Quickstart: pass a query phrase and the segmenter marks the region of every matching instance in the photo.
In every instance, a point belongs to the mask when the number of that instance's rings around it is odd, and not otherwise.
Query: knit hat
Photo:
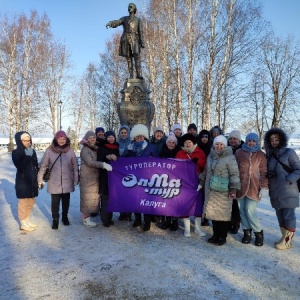
[[[213,146],[215,146],[215,144],[220,142],[224,144],[226,148],[227,144],[227,139],[222,135],[218,135],[220,136],[215,137],[213,141]]]
[[[211,132],[211,136],[213,136],[213,133],[217,132],[220,134],[218,135],[223,135],[223,132],[220,126],[216,125],[217,126],[212,127],[210,131]]]
[[[275,133],[270,136],[270,140],[272,140],[274,138],[280,140],[280,138],[279,134]]]
[[[114,136],[112,137],[116,138],[114,131],[108,130],[110,131],[106,131],[104,135],[105,139],[106,139],[110,136]]]
[[[93,131],[89,130],[90,131],[87,131],[84,137],[85,140],[88,140],[88,138],[93,137],[91,136],[96,137],[96,135]]]
[[[184,144],[184,142],[188,140],[192,141],[193,144],[196,144],[196,139],[194,135],[187,133],[188,134],[184,134],[181,138],[181,143]]]
[[[130,137],[132,142],[136,136],[141,135],[145,137],[147,139],[149,139],[149,135],[147,127],[143,124],[135,124],[130,133]]]
[[[241,134],[238,130],[234,130],[230,132],[228,138],[228,139],[232,137],[237,139],[237,140],[241,141]]]
[[[166,145],[169,141],[172,141],[176,143],[176,146],[178,142],[176,136],[172,134],[170,135],[169,135],[166,141]]]
[[[31,139],[30,135],[26,132],[24,132],[20,137],[21,141],[22,141],[26,138]]]
[[[245,141],[246,143],[251,140],[255,141],[257,144],[258,145],[259,145],[259,141],[260,143],[258,135],[255,133],[249,133],[246,137]]]
[[[188,130],[193,129],[197,131],[197,126],[193,123],[191,123],[188,127],[189,128],[186,130],[190,131]]]
[[[104,133],[105,132],[104,128],[100,127],[96,127],[95,132],[96,136],[98,132],[101,131]]]
[[[63,131],[59,131],[57,132],[56,132],[55,136],[55,140],[57,140],[62,137],[66,139],[67,139],[67,136],[65,132]]]
[[[180,129],[182,131],[183,130],[182,126],[178,123],[176,123],[171,127],[173,128],[171,128],[173,132],[177,129]]]
[[[163,134],[164,132],[162,128],[163,127],[158,126],[157,128],[156,126],[153,130],[153,136],[157,131],[161,131]]]

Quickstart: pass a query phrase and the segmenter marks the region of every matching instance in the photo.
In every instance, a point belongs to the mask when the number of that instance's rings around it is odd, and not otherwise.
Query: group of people
[[[82,147],[80,154],[80,181],[77,159],[65,131],[57,131],[51,145],[47,148],[39,166],[30,134],[24,131],[16,133],[15,138],[17,147],[12,154],[12,159],[17,169],[16,180],[16,194],[18,198],[18,214],[21,230],[34,231],[38,225],[32,223],[29,218],[39,190],[44,186],[43,176],[48,168],[51,174],[47,186],[48,191],[51,195],[52,229],[59,229],[59,214],[61,201],[61,221],[66,226],[70,224],[68,217],[70,201],[70,193],[74,191],[75,185],[80,184],[80,207],[82,223],[87,227],[95,227],[99,225],[91,219],[99,213],[104,228],[114,225],[112,213],[107,210],[109,197],[108,172],[112,171],[111,161],[115,161],[120,157],[150,157],[173,158],[193,161],[199,178],[198,191],[204,195],[203,215],[189,216],[182,216],[185,237],[191,237],[191,221],[190,217],[194,217],[195,232],[201,236],[207,235],[200,227],[209,226],[212,221],[213,234],[207,241],[218,246],[225,245],[228,233],[237,234],[241,223],[244,234],[241,243],[250,244],[254,232],[256,246],[262,246],[264,242],[264,234],[256,211],[257,205],[261,198],[269,194],[272,207],[275,209],[282,237],[274,243],[278,250],[290,249],[296,226],[295,208],[299,206],[299,193],[297,181],[300,177],[300,164],[298,156],[293,149],[287,148],[288,138],[285,132],[279,128],[272,128],[264,134],[264,152],[261,148],[258,134],[250,132],[243,142],[239,130],[233,130],[226,139],[219,125],[207,130],[201,130],[198,135],[197,126],[193,123],[188,126],[187,134],[183,134],[183,127],[176,123],[167,137],[162,127],[155,127],[150,139],[148,128],[142,124],[137,124],[131,129],[125,125],[120,127],[117,137],[113,131],[106,131],[101,127],[97,127],[95,131],[87,131],[80,143]],[[119,221],[130,221],[134,213],[133,227],[143,226],[143,231],[149,231],[152,223],[156,221],[159,228],[174,231],[178,230],[178,218],[173,216],[155,216],[134,212],[120,212]]]

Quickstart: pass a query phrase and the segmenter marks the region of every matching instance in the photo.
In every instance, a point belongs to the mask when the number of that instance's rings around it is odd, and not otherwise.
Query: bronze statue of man
[[[111,21],[106,24],[106,28],[110,27],[115,28],[123,24],[123,33],[120,40],[119,53],[120,56],[126,57],[128,63],[128,67],[130,78],[134,78],[133,73],[133,58],[135,63],[136,78],[143,79],[141,71],[141,65],[140,52],[141,48],[144,48],[143,37],[143,31],[142,24],[141,20],[137,17],[135,15],[137,11],[136,5],[133,3],[129,3],[128,8],[129,16],[122,17],[119,20]]]

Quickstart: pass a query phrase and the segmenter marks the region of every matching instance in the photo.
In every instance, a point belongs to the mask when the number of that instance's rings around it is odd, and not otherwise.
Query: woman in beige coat
[[[82,222],[85,227],[96,227],[97,223],[90,221],[90,213],[97,213],[99,210],[99,203],[100,199],[99,188],[99,169],[102,168],[111,171],[112,167],[108,164],[104,162],[97,161],[97,155],[96,136],[93,131],[88,131],[80,142],[83,146],[80,153],[81,162],[80,171],[80,210],[82,214]]]
[[[236,198],[236,190],[240,188],[239,172],[237,163],[231,147],[226,147],[227,141],[223,135],[219,135],[213,139],[213,147],[207,159],[205,170],[199,175],[200,183],[200,188],[204,185],[205,180],[205,200],[203,212],[203,217],[212,220],[213,228],[213,236],[207,242],[220,246],[224,245],[226,242],[228,226],[231,220],[232,200]],[[221,177],[224,181],[228,181],[228,184],[223,192],[217,191],[211,184],[211,180],[213,176]]]

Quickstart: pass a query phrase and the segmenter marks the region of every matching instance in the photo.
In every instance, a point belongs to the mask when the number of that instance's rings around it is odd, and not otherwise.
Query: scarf
[[[257,144],[257,145],[253,147],[249,147],[245,142],[242,146],[242,150],[248,152],[253,152],[251,153],[256,152],[257,152],[261,150],[261,148],[259,144]]]
[[[185,148],[187,147],[182,147],[182,149],[188,153],[193,153],[197,146],[197,144],[194,144],[192,148],[190,149]]]

